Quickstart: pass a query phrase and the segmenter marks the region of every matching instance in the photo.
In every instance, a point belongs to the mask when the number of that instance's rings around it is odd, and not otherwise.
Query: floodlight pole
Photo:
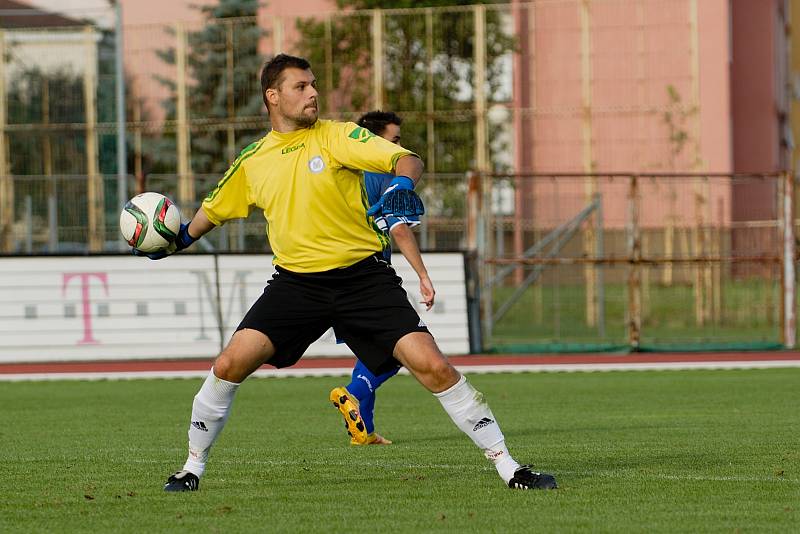
[[[115,7],[115,62],[116,96],[117,139],[118,201],[118,208],[122,209],[128,199],[127,186],[127,167],[126,134],[125,87],[123,60],[123,40],[122,9],[121,0],[117,0]],[[129,247],[120,234],[120,250],[125,250]]]

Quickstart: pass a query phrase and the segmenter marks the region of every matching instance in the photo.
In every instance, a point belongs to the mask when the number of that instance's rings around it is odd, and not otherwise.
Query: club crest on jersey
[[[321,156],[316,156],[309,160],[308,166],[312,173],[320,173],[325,167],[324,161]]]

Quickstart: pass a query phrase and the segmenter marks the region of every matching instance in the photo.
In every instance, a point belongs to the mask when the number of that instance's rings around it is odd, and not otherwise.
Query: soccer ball
[[[181,220],[179,209],[164,195],[154,192],[146,192],[136,196],[126,203],[120,215],[120,229],[123,236],[129,245],[145,253],[152,253],[166,249],[175,239],[180,228]]]

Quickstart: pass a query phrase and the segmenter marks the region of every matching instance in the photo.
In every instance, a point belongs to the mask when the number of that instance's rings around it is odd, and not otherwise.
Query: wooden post
[[[583,169],[586,174],[592,174],[594,169],[592,143],[593,139],[592,114],[592,78],[591,55],[591,19],[590,6],[591,0],[582,0],[580,8],[581,30],[581,70],[582,116],[582,131],[583,147],[582,151]],[[585,295],[585,317],[587,326],[591,328],[596,326],[598,301],[596,286],[596,273],[593,265],[588,263],[584,265]],[[587,219],[583,236],[583,252],[586,257],[592,257],[596,240],[594,225],[596,214],[592,213]],[[597,178],[593,176],[585,181],[584,188],[584,196],[585,204],[592,202],[598,189]]]
[[[641,311],[643,318],[646,314],[646,310],[650,309],[651,296],[650,287],[650,267],[642,265],[640,268],[641,292]],[[651,251],[650,246],[650,235],[645,231],[641,233],[641,256],[646,259]]]
[[[426,34],[427,66],[426,73],[426,126],[427,158],[425,165],[427,173],[436,173],[435,150],[436,146],[435,139],[435,125],[434,118],[435,114],[434,99],[434,73],[433,64],[434,60],[433,21],[433,10],[430,8],[425,8]]]
[[[228,161],[233,162],[236,156],[235,130],[234,125],[236,115],[234,85],[234,61],[233,22],[230,20],[226,20],[226,76],[227,80],[226,87],[227,134],[227,144],[226,148]]]
[[[372,12],[372,58],[373,62],[372,66],[373,80],[373,92],[375,100],[374,105],[374,109],[382,109],[384,104],[383,99],[383,11],[375,8]]]
[[[486,117],[486,45],[485,32],[486,26],[485,17],[486,5],[478,4],[473,6],[474,14],[474,43],[474,69],[475,73],[474,86],[475,138],[475,159],[477,170],[483,172],[490,170],[488,151],[487,145],[488,141]]]
[[[176,23],[176,89],[177,93],[176,110],[176,133],[177,155],[178,189],[178,204],[187,216],[194,211],[195,194],[194,185],[191,174],[190,147],[190,134],[188,121],[187,78],[186,71],[187,67],[186,54],[186,32],[182,23]]]
[[[333,112],[334,79],[333,56],[333,47],[332,26],[331,13],[325,17],[324,24],[324,38],[325,60],[325,78],[324,82],[325,88],[326,110],[329,114]]]
[[[796,253],[796,239],[794,229],[794,176],[792,172],[785,172],[783,179],[783,234],[783,274],[782,278],[783,294],[783,314],[782,334],[784,348],[793,349],[796,345],[796,296],[797,292],[795,263]]]
[[[5,32],[0,29],[0,251],[7,253],[13,252],[15,244],[13,229],[14,221],[14,189],[13,178],[10,174],[7,147],[6,127],[7,119],[7,97],[5,83],[5,60],[6,56],[5,39]]]
[[[524,144],[532,139],[524,132],[533,132],[532,119],[527,110],[536,108],[536,84],[531,75],[535,71],[536,55],[535,38],[530,37],[535,34],[535,13],[536,5],[532,3],[523,6],[520,1],[514,0],[511,5],[515,23],[515,30],[519,40],[519,46],[514,54],[514,95],[518,106],[515,110],[514,122],[516,173],[533,172],[533,163],[529,163],[532,159],[526,159],[522,152],[530,148]],[[526,180],[518,174],[515,180],[515,196],[513,226],[513,250],[515,256],[520,257],[524,251],[524,220],[527,216],[534,220],[536,213],[525,201],[525,196],[528,191],[535,196],[535,182]],[[514,272],[513,282],[519,286],[523,281],[524,270],[518,267]],[[541,292],[541,284],[535,284],[536,288]]]
[[[704,177],[702,186],[703,202],[705,212],[704,217],[705,225],[702,232],[703,248],[706,256],[713,254],[713,249],[711,241],[711,229],[712,225],[711,206],[710,184],[708,178]],[[712,321],[713,300],[715,295],[713,282],[712,263],[708,261],[703,263],[704,303],[704,315],[706,323]]]
[[[640,271],[641,249],[641,244],[639,223],[638,188],[638,176],[630,176],[630,183],[628,195],[627,249],[630,262],[628,276],[628,328],[629,344],[632,350],[638,350],[640,345],[641,331],[641,275]]]
[[[97,59],[96,34],[92,26],[85,27],[86,63],[83,80],[85,115],[87,182],[88,220],[88,246],[90,252],[98,252],[102,250],[105,242],[104,207],[104,189],[103,178],[98,173],[96,121],[96,77]]]
[[[667,186],[669,190],[668,194],[669,204],[669,210],[664,231],[664,249],[665,257],[669,260],[673,259],[675,251],[675,230],[677,215],[676,205],[677,201],[677,194],[673,183],[670,179]],[[670,260],[665,263],[662,279],[663,284],[668,287],[672,285],[673,281],[673,265]]]
[[[273,18],[273,40],[274,56],[282,52],[283,52],[284,30],[282,17],[277,16]]]
[[[722,320],[722,311],[723,291],[722,276],[723,264],[719,261],[714,269],[714,287],[715,287],[713,303],[713,319],[716,324],[721,324]],[[722,241],[723,237],[724,220],[724,203],[722,198],[718,198],[718,221],[717,226],[713,234],[713,246],[714,254],[718,257],[722,257],[723,253]]]
[[[692,230],[693,238],[693,251],[695,259],[701,258],[704,253],[702,235],[704,223],[703,218],[703,197],[700,186],[696,182],[693,186],[694,193],[695,219],[695,224]],[[702,274],[704,269],[699,262],[693,265],[694,310],[695,312],[696,326],[703,326],[705,323],[704,306],[704,287]]]
[[[484,260],[487,252],[485,235],[487,230],[484,225],[484,219],[483,212],[485,207],[483,185],[483,179],[479,173],[469,171],[466,176],[468,186],[467,195],[467,249],[475,256],[478,267],[478,279],[481,290],[480,294],[481,324],[483,328],[483,338],[488,340],[492,329],[492,288],[486,286],[485,282],[489,280]]]
[[[137,194],[145,192],[145,178],[143,170],[142,157],[143,151],[141,117],[141,101],[137,98],[133,105],[133,119],[136,126],[134,128],[134,173],[136,180],[136,186],[135,190]]]
[[[467,194],[467,207],[466,238],[467,250],[471,252],[482,253],[479,249],[479,245],[481,241],[481,230],[480,226],[483,196],[481,178],[476,172],[468,172],[466,178],[468,187]]]

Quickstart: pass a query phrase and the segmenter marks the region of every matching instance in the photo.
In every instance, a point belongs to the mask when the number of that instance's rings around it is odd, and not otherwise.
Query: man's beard
[[[292,117],[293,122],[300,128],[306,128],[310,127],[314,125],[318,118],[318,111],[315,110],[315,113],[312,115],[301,113],[294,117]]]

